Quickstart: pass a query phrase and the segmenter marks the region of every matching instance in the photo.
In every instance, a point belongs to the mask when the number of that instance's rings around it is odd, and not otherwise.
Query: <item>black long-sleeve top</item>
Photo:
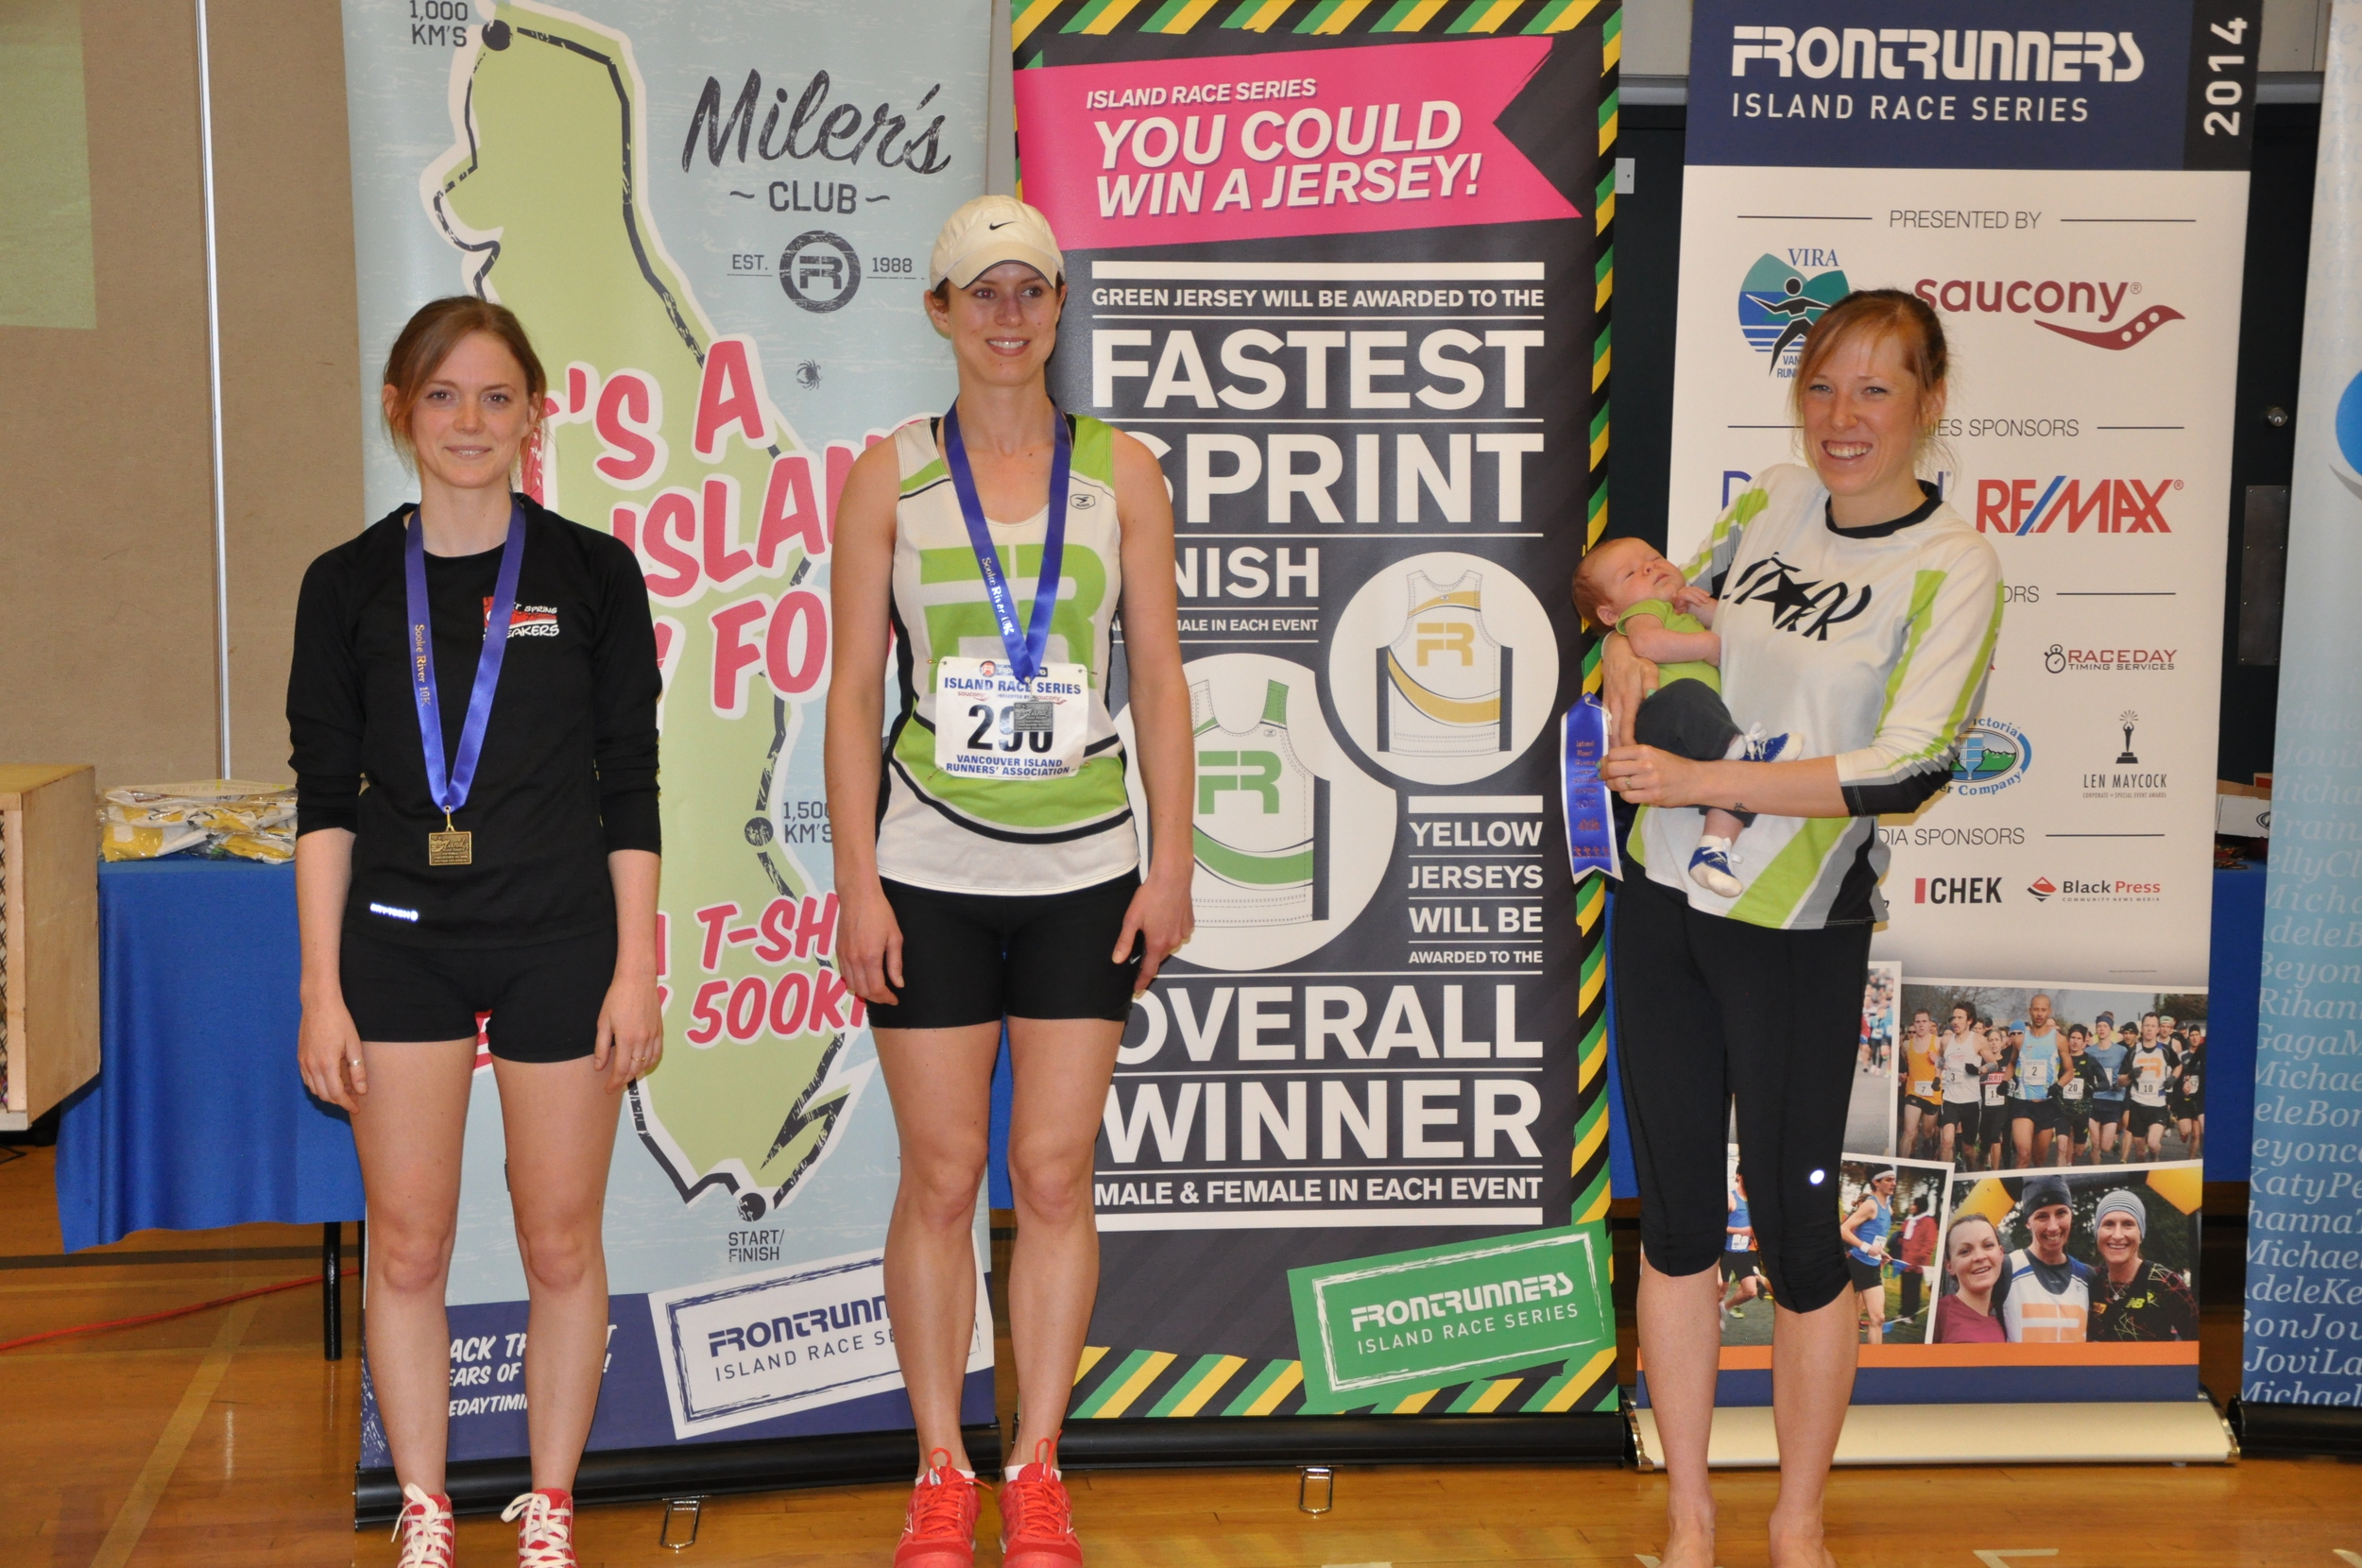
[[[311,564],[300,588],[287,700],[300,834],[334,827],[356,832],[345,929],[424,946],[518,946],[595,933],[615,924],[608,850],[660,850],[658,796],[659,670],[644,582],[630,549],[609,536],[572,522],[525,499],[526,537],[510,632],[472,790],[452,824],[473,834],[471,865],[430,867],[426,836],[445,826],[430,796],[406,653],[403,506]],[[454,762],[501,560],[501,551],[424,560],[446,758]]]

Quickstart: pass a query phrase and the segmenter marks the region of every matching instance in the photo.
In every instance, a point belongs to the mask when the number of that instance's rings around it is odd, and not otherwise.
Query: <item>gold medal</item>
[[[472,864],[471,832],[453,829],[449,812],[446,812],[446,830],[428,834],[428,862],[430,866],[467,866]]]

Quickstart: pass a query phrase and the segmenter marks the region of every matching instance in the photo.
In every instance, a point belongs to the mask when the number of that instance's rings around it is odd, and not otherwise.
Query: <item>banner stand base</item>
[[[1849,1410],[1836,1453],[1837,1465],[2021,1464],[2034,1462],[2161,1463],[2230,1463],[2241,1453],[2226,1423],[2206,1398],[2175,1402],[1855,1406]],[[1774,1467],[1779,1462],[1772,1410],[1768,1406],[1717,1408],[1707,1459],[1711,1468]],[[1654,1410],[1640,1407],[1633,1413],[1640,1468],[1657,1469],[1662,1458]]]
[[[2229,1415],[2245,1454],[2256,1457],[2297,1457],[2328,1456],[2352,1459],[2362,1458],[2362,1409],[2233,1400]]]
[[[1614,1411],[1513,1416],[1213,1418],[1070,1421],[1060,1440],[1061,1467],[1074,1469],[1292,1467],[1309,1464],[1572,1463],[1622,1464],[1627,1455],[1627,1426],[1622,1413]]]
[[[579,1466],[574,1491],[577,1504],[593,1505],[889,1482],[908,1485],[919,1469],[916,1434],[899,1430],[728,1442],[673,1444],[636,1449],[586,1452]],[[456,1514],[496,1513],[532,1486],[529,1458],[517,1456],[452,1463],[445,1481]],[[354,1520],[356,1528],[388,1525],[402,1506],[401,1487],[390,1467],[355,1470]],[[996,1424],[965,1426],[964,1442],[981,1474],[997,1474],[1001,1466],[1001,1436]]]

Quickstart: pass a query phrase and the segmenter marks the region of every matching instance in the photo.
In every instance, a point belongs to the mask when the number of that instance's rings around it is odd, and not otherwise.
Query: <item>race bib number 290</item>
[[[935,764],[958,776],[1008,780],[1050,779],[1073,775],[1082,764],[1088,724],[1088,672],[1082,664],[1048,664],[1031,683],[1018,681],[1000,660],[947,656],[937,659],[935,692]]]

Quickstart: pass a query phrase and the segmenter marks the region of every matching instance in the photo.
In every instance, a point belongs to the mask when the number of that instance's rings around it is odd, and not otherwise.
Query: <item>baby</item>
[[[1644,701],[1635,721],[1635,741],[1691,759],[1775,760],[1788,744],[1789,736],[1752,737],[1736,724],[1721,699],[1719,670],[1721,639],[1711,628],[1718,602],[1703,589],[1687,584],[1677,567],[1640,539],[1620,537],[1600,544],[1584,556],[1573,578],[1573,599],[1585,622],[1623,632],[1635,652],[1658,665],[1662,685]],[[1735,872],[1734,842],[1755,814],[1704,807],[1703,833],[1687,867],[1692,879],[1720,897],[1737,898],[1746,888]]]

